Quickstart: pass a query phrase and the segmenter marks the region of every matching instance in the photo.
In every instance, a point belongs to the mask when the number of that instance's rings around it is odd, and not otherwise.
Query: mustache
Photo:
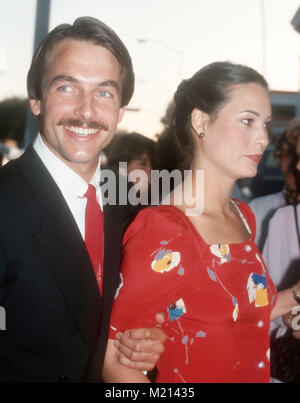
[[[82,127],[84,126],[85,128],[96,129],[109,130],[109,127],[105,123],[96,121],[85,121],[77,119],[63,119],[58,122],[58,126],[60,125],[69,126]]]

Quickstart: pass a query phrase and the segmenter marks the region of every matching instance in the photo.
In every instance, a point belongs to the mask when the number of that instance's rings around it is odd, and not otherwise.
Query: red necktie
[[[93,185],[89,184],[87,192],[86,191],[85,196],[88,200],[87,201],[85,217],[85,243],[92,263],[97,280],[100,291],[102,296],[103,288],[103,239],[104,225],[103,214],[101,209],[97,201],[96,194],[96,190]]]

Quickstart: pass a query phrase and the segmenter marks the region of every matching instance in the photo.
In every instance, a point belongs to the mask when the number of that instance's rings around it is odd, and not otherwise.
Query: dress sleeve
[[[155,313],[162,312],[168,315],[168,308],[180,299],[181,291],[186,281],[185,263],[190,257],[191,250],[189,242],[189,230],[184,224],[183,220],[175,214],[160,207],[149,207],[140,212],[132,224],[128,227],[123,239],[123,253],[121,267],[120,284],[117,290],[111,316],[110,338],[115,338],[116,332],[122,332],[130,328],[151,327],[155,326]]]

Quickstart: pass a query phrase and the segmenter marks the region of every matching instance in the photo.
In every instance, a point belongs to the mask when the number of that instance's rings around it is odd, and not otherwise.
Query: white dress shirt
[[[77,224],[83,239],[85,239],[85,214],[87,199],[84,195],[88,188],[88,183],[79,175],[55,155],[45,144],[40,134],[39,133],[33,144],[34,149],[50,173],[60,190],[65,199],[67,204],[70,209]],[[100,186],[100,159],[94,175],[90,183],[95,186],[96,190],[97,200],[103,212],[102,202],[102,198]]]

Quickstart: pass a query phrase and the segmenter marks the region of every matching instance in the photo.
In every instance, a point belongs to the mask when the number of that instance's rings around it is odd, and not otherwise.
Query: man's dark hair
[[[127,49],[123,43],[114,31],[102,22],[93,17],[82,17],[75,20],[73,24],[62,24],[58,26],[50,32],[46,36],[34,54],[28,74],[27,79],[27,85],[28,95],[30,99],[42,99],[44,81],[48,65],[48,59],[55,45],[65,39],[72,39],[87,42],[104,47],[114,55],[120,64],[121,76],[121,107],[128,104],[132,96],[134,88],[134,76],[131,58]]]

